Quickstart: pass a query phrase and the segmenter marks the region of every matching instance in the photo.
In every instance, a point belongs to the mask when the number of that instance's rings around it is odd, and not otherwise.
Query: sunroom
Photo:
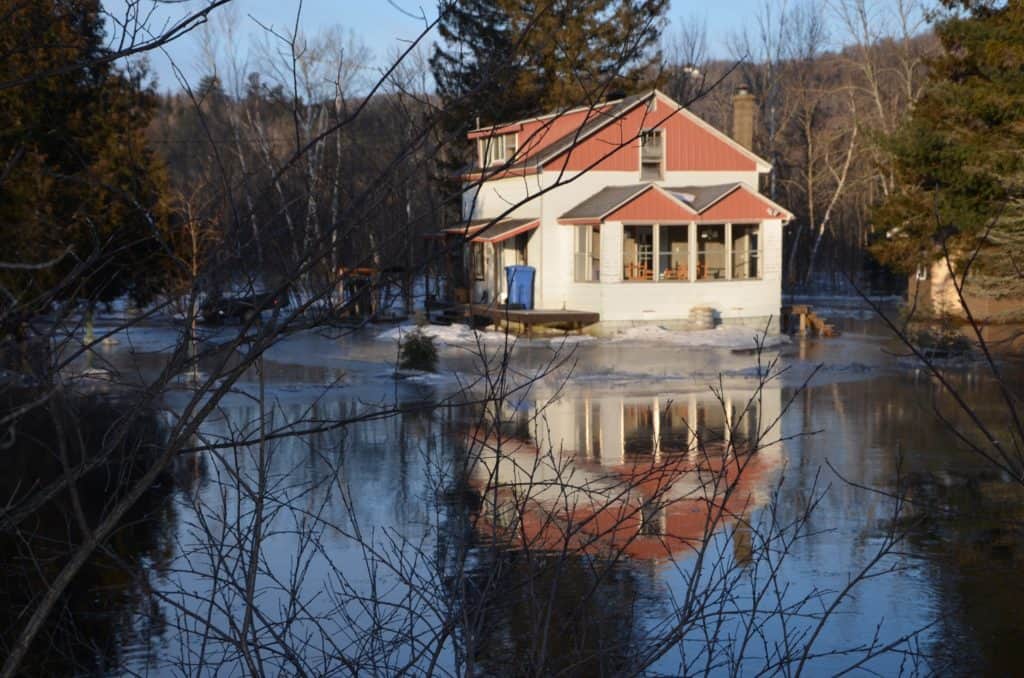
[[[763,221],[787,218],[788,213],[742,184],[701,187],[663,188],[653,183],[629,186],[606,188],[561,216],[558,222],[574,228],[573,282],[678,283],[760,279],[763,274]]]
[[[778,314],[782,223],[790,218],[789,213],[743,184],[667,188],[652,183],[627,186],[606,187],[564,214],[557,220],[564,227],[573,229],[572,266],[564,300],[570,307],[599,311],[603,323],[646,321],[687,321],[695,308],[711,308],[717,320],[769,318]]]

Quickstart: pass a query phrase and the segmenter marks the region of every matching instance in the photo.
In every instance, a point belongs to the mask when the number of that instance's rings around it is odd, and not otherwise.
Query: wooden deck
[[[476,316],[489,318],[498,324],[505,323],[521,325],[524,331],[528,336],[532,334],[533,327],[537,325],[562,325],[579,332],[586,326],[600,321],[600,315],[596,312],[562,309],[564,310],[548,309],[516,310],[508,309],[502,306],[479,304],[464,304],[459,307],[466,316]]]

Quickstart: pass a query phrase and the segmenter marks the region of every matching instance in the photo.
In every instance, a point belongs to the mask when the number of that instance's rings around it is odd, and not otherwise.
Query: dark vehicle
[[[248,295],[226,296],[220,296],[209,299],[200,306],[199,314],[203,322],[210,324],[220,324],[227,320],[235,319],[241,322],[248,322],[262,310],[270,310],[276,307],[285,307],[289,304],[288,295],[284,293],[277,295],[267,292]]]

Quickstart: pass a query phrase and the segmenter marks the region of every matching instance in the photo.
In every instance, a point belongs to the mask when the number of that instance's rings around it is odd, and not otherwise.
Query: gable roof
[[[557,219],[562,224],[591,224],[601,222],[625,206],[636,201],[649,190],[655,190],[668,197],[698,220],[702,217],[729,219],[728,210],[714,210],[716,205],[725,205],[726,199],[738,192],[746,197],[741,201],[736,201],[736,218],[749,219],[765,218],[757,214],[752,205],[757,204],[770,211],[768,216],[789,220],[794,215],[740,181],[735,183],[705,186],[662,187],[653,183],[606,187],[570,209]]]
[[[544,120],[546,125],[531,133],[530,139],[519,140],[520,149],[528,148],[514,163],[491,168],[495,175],[502,175],[508,172],[514,174],[541,170],[544,164],[556,158],[615,121],[620,119],[639,105],[655,98],[661,99],[668,107],[671,112],[657,117],[654,126],[662,124],[674,115],[682,115],[703,130],[711,134],[754,163],[760,173],[769,172],[772,165],[659,90],[655,89],[645,93],[557,113],[479,128],[470,132],[469,139],[484,138],[492,134],[521,131],[528,123]],[[580,115],[584,116],[577,126],[549,143],[545,143],[544,135],[541,130],[554,129],[554,123],[562,116]],[[536,147],[529,146],[531,139],[540,132],[540,140]],[[484,172],[488,168],[475,168],[474,172]]]
[[[603,188],[559,217],[559,221],[590,220],[599,219],[604,215],[613,211],[617,207],[628,202],[642,191],[646,190],[651,184],[641,184],[622,186],[611,186]]]

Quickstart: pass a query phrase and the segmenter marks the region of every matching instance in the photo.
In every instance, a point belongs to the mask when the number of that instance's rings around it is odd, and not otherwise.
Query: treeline
[[[427,93],[396,84],[369,97],[352,93],[337,75],[348,64],[328,63],[307,55],[289,67],[305,75],[301,92],[256,72],[248,74],[241,91],[229,92],[219,76],[206,75],[196,88],[161,96],[148,134],[164,158],[181,227],[180,253],[195,260],[197,271],[209,288],[218,290],[250,275],[282,276],[304,259],[308,249],[318,242],[321,255],[304,275],[326,280],[342,267],[412,267],[422,256],[422,235],[438,229],[446,196],[438,194],[440,142],[430,131],[438,103]]]
[[[956,26],[972,26],[967,37],[994,35],[1016,9],[970,3],[961,19],[952,5],[933,29],[919,0],[767,3],[733,39],[731,59],[707,59],[707,32],[697,21],[669,30],[665,2],[652,0],[594,0],[553,3],[544,10],[514,0],[462,0],[444,5],[437,26],[440,41],[429,45],[430,25],[407,51],[373,56],[357,37],[331,28],[312,36],[268,31],[245,55],[234,51],[241,22],[229,11],[216,14],[199,30],[202,77],[170,94],[155,94],[137,61],[118,69],[104,44],[99,4],[92,0],[59,10],[37,1],[18,10],[0,36],[7,58],[0,107],[5,123],[0,201],[9,261],[0,263],[5,304],[27,308],[61,299],[105,300],[127,293],[142,302],[158,293],[222,289],[240,279],[273,278],[330,281],[343,266],[412,270],[429,252],[424,236],[458,221],[461,200],[454,174],[474,158],[465,134],[474,126],[598,101],[658,86],[723,130],[731,130],[731,95],[744,85],[759,101],[754,150],[774,165],[760,189],[797,215],[785,233],[784,277],[787,288],[813,288],[872,271],[920,264],[928,249],[918,237],[913,255],[887,256],[885,242],[904,225],[899,212],[882,208],[902,199],[922,178],[900,166],[920,145],[901,137],[917,100],[959,72],[958,45],[967,44]],[[31,45],[37,24],[47,26],[55,45],[78,45],[72,53]],[[986,143],[1013,130],[1014,116],[1003,116],[1005,131],[985,137]],[[52,64],[58,74],[37,77],[39,65]],[[1009,67],[992,76],[997,83],[1013,75]],[[68,59],[91,66],[67,70]],[[1012,63],[1012,51],[996,62]]]
[[[659,86],[722,130],[731,131],[731,94],[743,85],[758,98],[755,150],[775,166],[761,189],[797,216],[786,232],[784,269],[787,288],[817,287],[881,268],[867,249],[882,230],[872,220],[873,209],[894,192],[896,180],[885,144],[925,85],[928,59],[939,49],[919,4],[907,1],[873,7],[861,0],[795,3],[782,12],[768,2],[747,32],[732,38],[733,59],[706,59],[707,34],[695,22],[666,33],[663,3],[631,3],[632,21],[607,41],[580,40],[571,48],[524,39],[538,29],[531,14],[516,4],[468,1],[456,4],[440,24],[442,38],[428,64],[419,51],[368,98],[358,74],[369,66],[371,54],[355,39],[330,30],[286,47],[291,57],[266,61],[243,77],[239,66],[210,61],[208,73],[193,90],[162,96],[150,135],[167,164],[176,200],[189,224],[232,246],[218,248],[218,260],[209,262],[210,276],[223,278],[238,266],[222,258],[240,259],[262,271],[280,270],[313,236],[330,231],[351,233],[343,242],[333,241],[322,263],[325,274],[342,266],[411,266],[423,256],[423,235],[458,220],[458,187],[451,174],[473,159],[463,135],[479,121],[489,123],[578,104],[605,95]],[[578,3],[552,19],[565,26],[565,41],[584,34],[609,6],[604,2]],[[536,88],[536,82],[558,82],[576,64],[595,65],[554,87]],[[637,48],[625,56],[608,47],[631,35]],[[234,74],[230,87],[213,73]]]
[[[898,128],[927,82],[929,59],[938,54],[938,42],[932,34],[920,3],[904,2],[872,4],[859,0],[826,4],[810,2],[785,5],[768,4],[751,22],[752,27],[732,40],[732,59],[711,61],[701,58],[706,38],[697,27],[684,28],[676,38],[680,46],[673,54],[682,67],[674,66],[665,89],[682,102],[696,97],[692,109],[721,130],[731,131],[731,98],[736,89],[744,86],[758,98],[754,150],[773,165],[773,171],[763,180],[762,191],[794,213],[795,219],[785,230],[783,271],[786,288],[844,287],[847,276],[860,277],[866,285],[900,284],[869,252],[870,243],[884,236],[886,228],[873,219],[874,210],[898,189],[887,140]],[[837,43],[846,45],[839,50],[829,47]]]

